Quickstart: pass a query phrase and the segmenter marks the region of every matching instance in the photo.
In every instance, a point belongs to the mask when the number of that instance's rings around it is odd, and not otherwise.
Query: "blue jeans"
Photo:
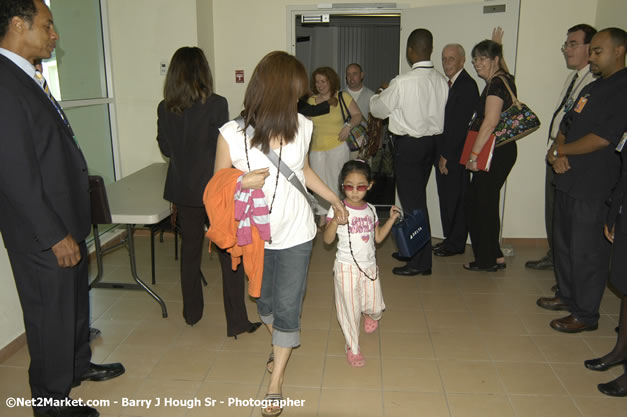
[[[258,312],[262,321],[273,326],[273,344],[282,347],[296,347],[300,345],[300,319],[306,286],[308,267],[313,244],[313,240],[290,248],[277,250],[264,249],[264,271],[260,298],[257,301]]]

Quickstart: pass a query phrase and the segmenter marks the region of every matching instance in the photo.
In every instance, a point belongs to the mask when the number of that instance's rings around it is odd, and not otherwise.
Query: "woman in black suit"
[[[183,238],[181,252],[181,281],[183,300],[183,316],[188,324],[193,325],[201,319],[203,310],[201,259],[206,215],[202,199],[205,187],[213,175],[218,129],[229,120],[226,98],[213,93],[213,83],[211,71],[203,51],[196,47],[182,47],[176,51],[170,63],[164,86],[164,100],[158,105],[158,142],[161,152],[170,159],[163,197],[177,206],[178,221]],[[227,336],[233,336],[248,331],[254,331],[259,325],[248,320],[244,299],[244,268],[232,272],[230,256],[225,252],[218,251],[223,273],[224,301],[227,320]]]

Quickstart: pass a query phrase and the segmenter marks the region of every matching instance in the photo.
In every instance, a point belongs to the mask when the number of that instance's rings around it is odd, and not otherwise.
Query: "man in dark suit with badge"
[[[594,330],[598,329],[599,308],[608,277],[611,246],[602,233],[608,210],[607,201],[618,180],[620,171],[620,159],[616,149],[622,149],[622,139],[627,129],[625,114],[627,107],[627,70],[625,66],[625,56],[627,45],[627,36],[624,30],[617,28],[609,28],[599,31],[592,39],[590,45],[590,71],[599,78],[582,89],[572,108],[562,119],[556,140],[547,153],[547,161],[554,168],[556,189],[555,198],[553,239],[555,272],[558,288],[555,297],[541,297],[536,303],[542,307],[554,310],[568,310],[570,315],[552,320],[549,325],[557,331],[571,333]]]
[[[553,113],[549,126],[548,144],[552,144],[557,137],[562,119],[567,112],[571,110],[575,100],[583,88],[595,80],[594,74],[590,70],[588,60],[590,51],[589,46],[592,38],[596,33],[596,29],[582,22],[568,29],[566,40],[561,48],[568,69],[572,70],[566,79],[561,93],[559,97],[557,107]],[[538,270],[553,270],[553,218],[555,195],[555,174],[551,165],[547,163],[545,181],[545,221],[548,244],[549,248],[546,254],[540,259],[527,261],[525,267]],[[552,310],[560,306],[543,304],[539,306]],[[557,291],[557,285],[552,288],[553,293]]]
[[[22,308],[30,357],[29,379],[32,395],[36,400],[33,414],[37,417],[99,416],[96,409],[67,401],[71,388],[86,380],[101,381],[121,375],[125,370],[121,364],[97,365],[90,363],[91,351],[88,341],[89,311],[86,238],[90,230],[90,205],[86,162],[76,141],[68,120],[60,106],[50,94],[46,81],[33,65],[37,60],[50,58],[58,38],[50,11],[42,0],[1,0],[0,5],[0,153],[0,229],[10,260]]]
[[[465,59],[465,52],[462,46],[458,44],[449,44],[442,49],[442,64],[450,88],[445,111],[444,131],[436,141],[436,177],[439,197],[442,226],[445,240],[434,247],[434,256],[449,256],[464,253],[468,232],[463,208],[464,194],[469,182],[469,171],[459,163],[470,121],[479,98],[478,88],[476,82],[464,69]]]

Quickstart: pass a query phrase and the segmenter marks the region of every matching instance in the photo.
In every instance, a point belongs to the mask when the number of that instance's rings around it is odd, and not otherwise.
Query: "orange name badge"
[[[588,100],[588,98],[584,96],[582,96],[579,100],[576,106],[575,105],[574,111],[578,113],[581,113]]]

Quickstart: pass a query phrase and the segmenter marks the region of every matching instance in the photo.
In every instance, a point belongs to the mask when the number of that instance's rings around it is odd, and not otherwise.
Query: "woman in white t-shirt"
[[[313,123],[297,112],[297,100],[309,89],[305,68],[295,57],[279,50],[265,56],[256,67],[246,91],[242,116],[245,127],[243,131],[236,121],[230,121],[220,129],[215,164],[215,171],[233,166],[247,173],[242,180],[242,188],[262,189],[270,212],[271,241],[265,243],[263,278],[261,296],[257,300],[258,311],[262,321],[266,325],[272,336],[273,352],[267,366],[268,371],[272,373],[267,392],[266,399],[273,402],[262,405],[262,415],[275,416],[281,413],[282,407],[276,401],[280,400],[284,373],[292,348],[300,345],[300,316],[305,289],[308,265],[316,229],[311,208],[307,199],[276,167],[264,153],[271,151],[278,155],[279,165],[285,164],[294,172],[299,181],[326,200],[345,217],[346,211],[337,195],[327,187],[309,166],[308,155]],[[255,128],[251,138],[243,132],[249,127]]]

